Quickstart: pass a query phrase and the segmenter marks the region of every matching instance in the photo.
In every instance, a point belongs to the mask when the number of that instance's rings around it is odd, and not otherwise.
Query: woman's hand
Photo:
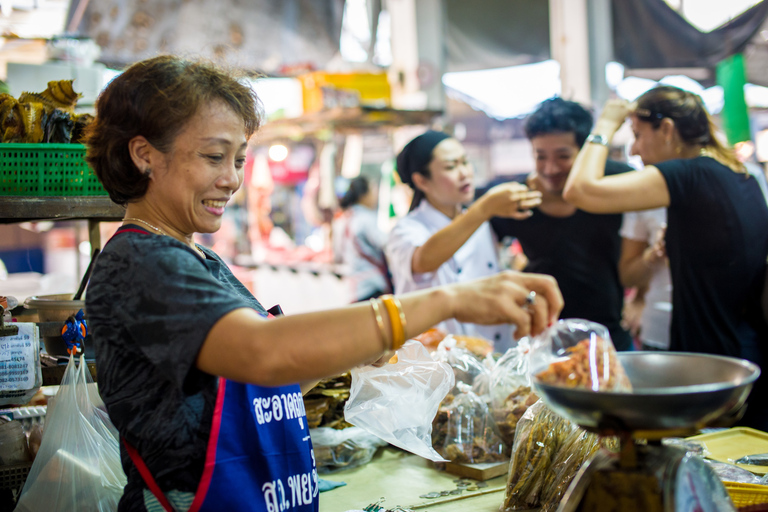
[[[628,101],[621,99],[609,99],[606,103],[595,125],[594,132],[601,134],[607,137],[612,137],[624,122],[626,118],[631,112],[633,107]]]
[[[464,283],[450,285],[445,288],[452,297],[451,306],[452,316],[461,322],[484,324],[510,323],[517,326],[515,336],[519,338],[531,334],[536,335],[542,332],[547,326],[556,321],[563,306],[563,299],[556,281],[553,277],[546,275],[505,271],[492,276]],[[532,304],[527,303],[527,299],[533,291],[536,294]]]
[[[508,182],[496,186],[492,188],[478,200],[477,204],[482,210],[486,219],[497,216],[500,217],[508,217],[520,220],[530,217],[532,214],[531,208],[538,206],[541,202],[541,192],[529,190],[525,185],[517,182]]]
[[[645,265],[650,268],[654,268],[658,266],[663,262],[665,262],[667,257],[666,250],[665,241],[666,225],[663,225],[654,236],[654,243],[645,250],[642,255],[642,260]]]

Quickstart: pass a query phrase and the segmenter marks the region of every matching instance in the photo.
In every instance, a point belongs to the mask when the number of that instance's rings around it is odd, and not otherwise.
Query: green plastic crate
[[[0,143],[0,196],[89,196],[108,195],[85,160],[86,148],[83,144],[40,144]]]

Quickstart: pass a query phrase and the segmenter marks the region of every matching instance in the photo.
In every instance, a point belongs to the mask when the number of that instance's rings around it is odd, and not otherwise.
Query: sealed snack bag
[[[540,399],[526,411],[518,424],[515,437],[512,459],[510,464],[504,501],[500,510],[504,512],[515,510],[528,510],[540,506],[546,481],[553,461],[558,451],[576,427],[550,410]]]
[[[530,344],[528,338],[524,338],[519,341],[517,346],[509,349],[498,361],[490,372],[490,387],[491,409],[497,428],[506,447],[508,456],[512,448],[517,424],[528,408],[536,402],[538,398],[531,386],[528,361],[529,360]]]
[[[560,321],[536,338],[531,352],[530,367],[534,383],[574,388],[580,388],[597,391],[631,392],[632,388],[624,369],[620,363],[606,327],[597,323],[579,319],[568,319]]]
[[[453,398],[444,400],[434,420],[432,434],[433,446],[444,458],[453,462],[464,463],[475,463],[496,462],[504,459],[504,447],[501,440],[494,430],[492,417],[486,403],[465,384],[459,383],[456,388],[461,392]]]

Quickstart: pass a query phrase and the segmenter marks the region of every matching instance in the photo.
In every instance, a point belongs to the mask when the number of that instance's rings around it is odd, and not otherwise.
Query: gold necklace
[[[129,217],[125,217],[122,222],[130,221],[134,221],[143,224],[161,234],[173,238],[172,236],[160,228],[149,223],[141,219],[137,218]],[[204,259],[206,258],[205,254],[195,245],[192,248]]]

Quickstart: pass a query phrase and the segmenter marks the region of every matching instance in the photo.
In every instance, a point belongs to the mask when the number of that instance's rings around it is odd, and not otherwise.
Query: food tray
[[[698,442],[703,442],[710,454],[708,458],[726,463],[732,463],[743,456],[768,452],[768,433],[746,427],[736,427],[727,430],[694,436],[687,439]],[[768,466],[761,466],[741,464],[736,465],[757,474],[768,474]]]
[[[86,146],[81,144],[41,144],[1,143],[0,148],[0,196],[89,196],[108,195],[85,160]]]
[[[732,482],[724,482],[724,484],[733,502],[736,507],[742,507],[761,504],[768,503],[768,486],[763,485]]]

